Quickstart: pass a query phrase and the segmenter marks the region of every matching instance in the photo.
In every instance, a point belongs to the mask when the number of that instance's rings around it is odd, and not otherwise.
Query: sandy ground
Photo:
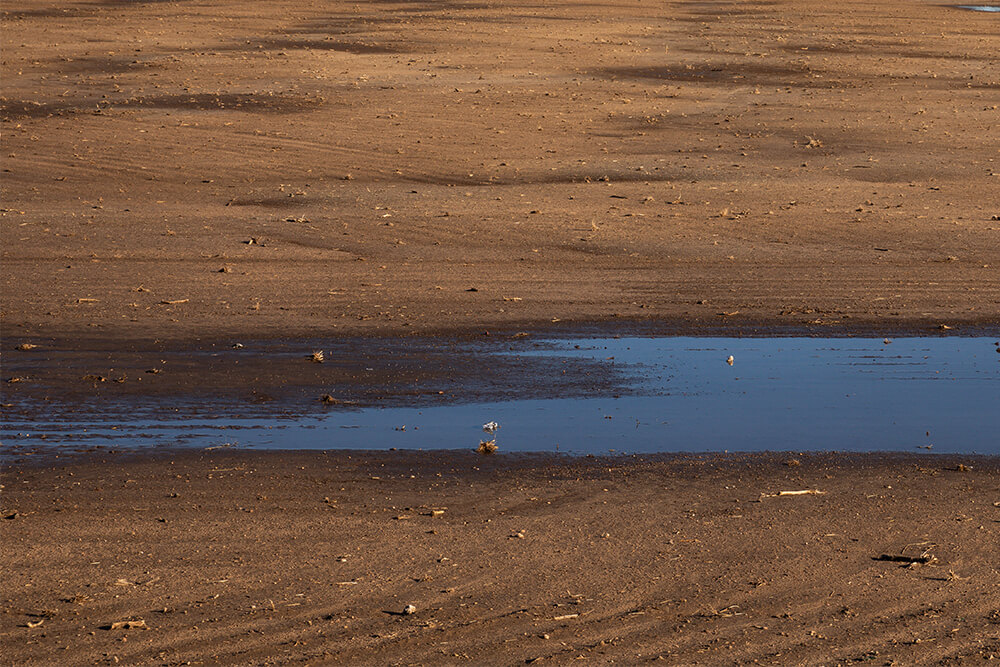
[[[289,336],[476,329],[532,323],[650,318],[691,324],[904,325],[919,329],[1000,322],[1000,40],[995,16],[922,1],[670,2],[341,2],[39,2],[4,2],[2,17],[2,319],[7,335],[91,334],[118,339],[192,338],[209,332]]]
[[[5,565],[0,622],[2,664],[254,665],[301,664],[408,665],[516,664],[843,665],[981,664],[1000,657],[1000,470],[996,460],[921,456],[760,455],[603,459],[487,458],[468,453],[263,453],[212,451],[140,457],[94,454],[68,462],[21,463],[4,475],[1,553]],[[918,556],[926,552],[938,560],[921,566],[874,559],[884,554]],[[823,494],[778,497],[779,492],[809,489]],[[145,627],[116,628],[124,620]]]
[[[19,410],[25,396],[65,408],[119,396],[153,400],[219,384],[219,398],[268,402],[273,391],[309,394],[322,382],[348,382],[379,353],[373,342],[342,369],[295,360],[209,358],[234,343],[424,333],[516,335],[521,329],[614,322],[684,333],[765,330],[965,332],[1000,328],[1000,35],[996,17],[928,2],[452,2],[39,1],[5,2],[0,10],[0,197],[0,277],[4,375],[4,411]],[[186,452],[147,458],[101,453],[48,463],[9,448],[0,491],[0,660],[4,664],[550,664],[664,661],[668,664],[975,664],[1000,657],[998,461],[921,457],[753,457],[561,460],[440,454]],[[379,369],[362,392],[412,391],[476,369],[457,363]],[[929,551],[938,562],[912,567],[872,558]],[[807,488],[825,495],[772,496]]]

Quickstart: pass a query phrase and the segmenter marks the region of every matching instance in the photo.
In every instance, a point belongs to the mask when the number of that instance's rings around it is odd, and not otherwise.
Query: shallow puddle
[[[506,390],[499,399],[470,387],[471,402],[461,402],[461,390],[430,406],[425,399],[408,406],[396,398],[389,407],[320,406],[314,398],[300,413],[280,408],[246,417],[225,412],[192,418],[144,415],[125,403],[90,420],[50,407],[42,417],[6,419],[1,433],[7,449],[25,446],[225,446],[286,449],[440,449],[473,448],[486,436],[480,425],[498,421],[497,443],[501,451],[536,451],[587,454],[696,451],[827,450],[852,451],[917,451],[1000,454],[1000,356],[993,338],[907,338],[885,339],[624,337],[608,339],[534,341],[503,350],[475,346],[484,379],[498,360],[549,374],[579,364],[602,370],[616,381],[592,384],[582,393],[563,386],[551,395],[520,400]],[[397,353],[405,358],[404,341]]]
[[[1000,12],[1000,6],[980,5],[961,5],[955,7],[966,10],[982,12]]]

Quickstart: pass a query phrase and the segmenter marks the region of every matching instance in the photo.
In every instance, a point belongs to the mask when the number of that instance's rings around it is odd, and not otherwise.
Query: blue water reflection
[[[673,338],[549,340],[539,348],[485,353],[483,364],[488,368],[491,355],[519,355],[527,365],[538,355],[601,361],[640,377],[633,392],[624,395],[501,401],[408,408],[333,409],[311,416],[279,420],[263,419],[141,422],[99,423],[58,424],[59,432],[92,444],[188,444],[201,446],[234,443],[241,447],[361,449],[415,448],[430,449],[474,448],[483,434],[479,425],[494,419],[502,425],[496,437],[501,451],[555,451],[571,453],[788,450],[899,451],[1000,454],[1000,357],[993,339],[956,337],[876,339],[763,338]],[[46,424],[18,424],[17,428],[46,433]],[[7,424],[4,429],[9,437],[16,425]]]

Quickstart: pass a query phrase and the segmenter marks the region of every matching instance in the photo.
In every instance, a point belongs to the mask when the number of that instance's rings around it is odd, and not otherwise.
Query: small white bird
[[[501,426],[495,421],[491,421],[483,424],[482,428],[484,432],[491,434],[495,433]]]
[[[733,366],[734,362],[734,358],[731,354],[727,359],[726,362],[728,365]]]

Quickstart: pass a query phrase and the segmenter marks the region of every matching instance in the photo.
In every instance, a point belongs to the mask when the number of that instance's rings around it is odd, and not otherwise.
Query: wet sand
[[[20,465],[4,474],[1,556],[6,564],[0,632],[3,664],[263,665],[268,664],[702,664],[977,664],[1000,657],[1000,575],[997,558],[1000,482],[997,460],[927,456],[761,455],[562,459],[445,453],[275,453],[215,451],[140,455],[97,453]],[[926,553],[937,561],[915,565],[876,559],[884,555],[917,557]],[[146,627],[110,629],[124,620]],[[775,495],[815,489],[823,494]]]

